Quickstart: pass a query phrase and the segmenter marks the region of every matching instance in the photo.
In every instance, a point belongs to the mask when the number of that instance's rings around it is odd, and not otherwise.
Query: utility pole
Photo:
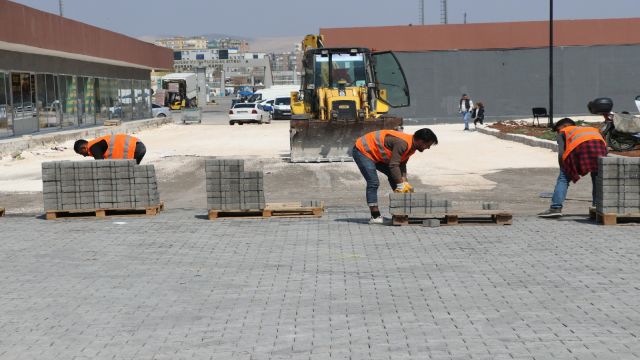
[[[554,62],[553,59],[554,35],[553,22],[553,0],[549,0],[549,120],[548,124],[551,128],[554,124],[553,116],[554,112],[554,107],[553,96],[554,92],[553,67]]]
[[[447,4],[447,0],[441,0],[441,24],[448,24]]]
[[[464,12],[464,19],[463,23],[466,24],[467,24],[467,14],[468,13]]]
[[[59,0],[59,14],[62,18],[63,14],[63,0]]]
[[[419,0],[419,6],[420,24],[423,25],[424,25],[424,0]]]

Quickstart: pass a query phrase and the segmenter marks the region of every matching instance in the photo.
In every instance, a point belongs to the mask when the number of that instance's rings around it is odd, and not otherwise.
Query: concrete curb
[[[173,123],[172,117],[166,117],[164,118],[156,118],[124,122],[118,126],[99,126],[83,128],[78,128],[41,134],[37,133],[0,140],[0,157],[6,155],[35,148],[44,147],[64,142],[83,138],[88,139],[102,136],[114,133],[131,133],[150,128],[159,127],[168,123]]]
[[[533,137],[524,135],[516,134],[503,133],[498,130],[486,127],[482,128],[477,128],[477,131],[484,134],[494,136],[505,140],[512,141],[520,143],[531,146],[544,148],[549,149],[555,152],[559,151],[558,150],[558,146],[556,142],[548,140],[540,139]]]

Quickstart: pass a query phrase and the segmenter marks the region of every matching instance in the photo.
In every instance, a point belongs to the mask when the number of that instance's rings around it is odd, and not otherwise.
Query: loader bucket
[[[402,130],[402,118],[392,117],[383,117],[363,121],[353,122],[327,121],[315,119],[290,121],[290,138],[291,162],[337,162],[352,161],[351,152],[357,138],[369,132],[380,130]]]

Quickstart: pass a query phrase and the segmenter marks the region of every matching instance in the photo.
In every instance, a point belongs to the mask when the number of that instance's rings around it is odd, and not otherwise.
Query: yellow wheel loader
[[[404,73],[395,55],[391,52],[373,52],[365,48],[324,48],[322,36],[308,35],[303,42],[304,57],[302,61],[303,69],[301,91],[291,93],[291,110],[292,114],[290,132],[291,162],[330,162],[351,161],[351,151],[357,138],[371,131],[386,129],[402,130],[402,118],[386,116],[390,108],[407,107],[410,103],[409,90]]]

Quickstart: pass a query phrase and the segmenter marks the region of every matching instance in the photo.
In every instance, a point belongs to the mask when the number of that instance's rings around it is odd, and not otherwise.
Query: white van
[[[261,100],[268,99],[274,99],[280,97],[290,97],[291,92],[295,91],[299,91],[300,87],[299,85],[275,85],[269,88],[258,90],[251,96],[249,98],[246,102],[257,102]]]
[[[274,102],[271,113],[272,119],[277,120],[284,119],[282,120],[287,120],[291,118],[291,97],[277,97]]]

